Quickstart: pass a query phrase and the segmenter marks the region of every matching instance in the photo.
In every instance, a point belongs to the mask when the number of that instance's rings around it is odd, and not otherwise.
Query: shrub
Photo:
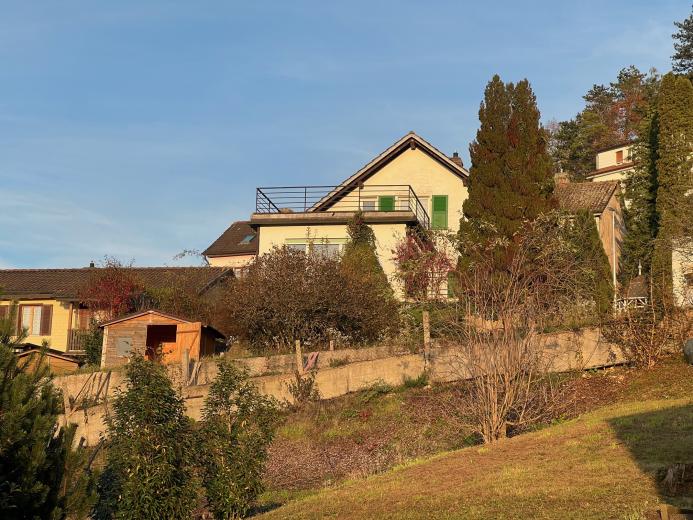
[[[139,356],[134,356],[126,367],[127,388],[115,397],[112,416],[107,419],[108,445],[107,465],[99,480],[99,499],[91,516],[97,520],[117,518],[137,520],[145,518],[189,519],[198,502],[198,487],[194,475],[192,434],[191,421],[185,416],[183,399],[175,392],[164,368]]]
[[[287,388],[294,401],[289,405],[295,409],[299,409],[310,402],[318,401],[320,397],[319,391],[315,382],[316,373],[314,370],[306,373],[301,374],[298,370],[294,370],[294,380],[287,384]]]
[[[397,329],[398,319],[398,307],[385,277],[372,262],[372,254],[367,248],[357,246],[346,251],[343,259],[314,254],[308,254],[284,247],[275,249],[257,258],[244,275],[232,282],[225,301],[226,310],[224,328],[241,340],[247,341],[252,351],[261,354],[271,351],[289,351],[297,338],[307,344],[326,343],[337,335],[356,344],[375,341]]]
[[[200,460],[202,480],[206,493],[208,507],[218,520],[245,516],[263,489],[262,476],[267,455],[267,448],[273,437],[277,423],[277,407],[271,399],[261,395],[249,379],[247,371],[238,367],[228,360],[219,362],[219,372],[205,401],[203,412],[204,423],[200,431]]]

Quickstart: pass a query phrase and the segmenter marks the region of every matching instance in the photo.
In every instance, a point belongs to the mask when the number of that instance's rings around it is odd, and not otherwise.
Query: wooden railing
[[[90,332],[86,330],[76,329],[71,329],[68,334],[68,338],[67,351],[80,351],[84,350],[87,338]]]

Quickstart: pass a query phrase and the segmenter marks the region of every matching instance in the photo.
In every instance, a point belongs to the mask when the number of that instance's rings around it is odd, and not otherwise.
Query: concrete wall
[[[400,385],[408,378],[416,378],[427,369],[422,354],[391,354],[397,350],[391,347],[377,347],[372,349],[321,352],[315,382],[322,399],[328,399],[365,389],[377,383]],[[118,389],[125,389],[125,379],[122,371],[113,371],[57,377],[54,384],[62,389],[67,413],[59,419],[64,423],[71,422],[78,424],[77,438],[84,437],[89,444],[97,443],[101,434],[105,431],[105,416],[108,411],[108,403]],[[555,371],[580,370],[622,363],[623,359],[617,349],[605,342],[597,329],[587,329],[577,333],[564,332],[541,336],[547,362]],[[287,386],[293,379],[293,364],[287,355],[270,358],[254,358],[236,361],[249,367],[252,373],[260,373],[269,367],[281,369],[285,373],[255,376],[253,380],[261,392],[283,401],[293,400]],[[459,349],[451,345],[437,345],[432,349],[428,370],[430,381],[447,382],[463,379]],[[200,419],[204,401],[216,371],[211,362],[203,362],[199,384],[182,388],[187,414],[196,420]],[[339,355],[351,359],[365,359],[329,369],[329,359],[340,359]],[[181,386],[180,367],[174,366],[169,367],[174,385]],[[84,410],[78,404],[85,398],[97,404]]]

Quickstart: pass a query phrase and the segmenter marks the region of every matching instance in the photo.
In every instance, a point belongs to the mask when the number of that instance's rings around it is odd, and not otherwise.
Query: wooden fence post
[[[189,371],[189,351],[186,347],[181,354],[181,372],[182,386],[186,387],[188,383]]]
[[[301,348],[301,341],[296,339],[295,344],[295,348],[296,364],[298,373],[302,375],[303,373],[303,360]]]
[[[430,329],[430,318],[429,311],[423,311],[422,315],[423,323],[423,332],[424,354],[424,362],[425,368],[428,368],[430,360],[430,348],[431,344]]]
[[[330,351],[334,351],[334,343],[335,343],[333,339],[332,338],[329,342],[329,349]]]

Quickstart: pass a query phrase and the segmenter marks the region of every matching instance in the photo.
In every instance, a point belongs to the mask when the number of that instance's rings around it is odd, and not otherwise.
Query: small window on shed
[[[132,337],[118,337],[116,340],[116,355],[119,357],[125,357],[129,356],[132,350]]]

